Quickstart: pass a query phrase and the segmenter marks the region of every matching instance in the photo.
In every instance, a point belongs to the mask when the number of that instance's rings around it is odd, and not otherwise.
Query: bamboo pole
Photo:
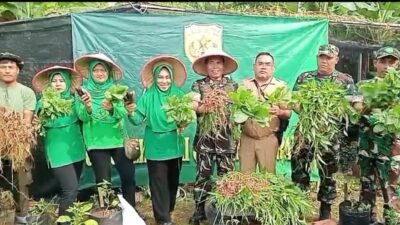
[[[361,26],[365,26],[386,27],[400,29],[400,24],[390,23],[377,22],[369,21],[353,21],[349,20],[331,19],[327,14],[325,19],[328,19],[330,24],[356,25]],[[143,4],[139,3],[138,6],[140,7],[144,7],[148,9],[159,10],[175,11],[184,12],[194,13],[209,14],[220,14],[231,15],[236,13],[226,13],[206,11],[202,11],[189,9],[185,9],[172,7],[163,6],[152,4]],[[322,18],[321,16],[317,17],[305,14],[301,13],[303,14],[289,14],[284,16],[291,16],[293,17],[298,16],[316,18]]]
[[[388,23],[377,22],[365,21],[347,21],[333,20],[329,20],[330,24],[344,24],[351,25],[368,26],[384,27],[397,28],[395,29],[400,29],[400,24]]]
[[[224,12],[202,11],[190,9],[177,8],[173,7],[162,6],[150,3],[135,3],[129,2],[129,4],[121,6],[110,7],[103,9],[92,10],[86,12],[102,12],[110,10],[127,9],[132,8],[143,14],[149,9],[154,10],[177,11],[175,12],[190,13],[209,14],[218,15],[242,15],[240,13]],[[282,14],[282,16],[293,17],[301,17],[315,19],[328,19],[330,24],[353,25],[359,26],[378,27],[385,27],[389,28],[400,29],[400,24],[392,23],[388,23],[368,21],[362,20],[356,21],[337,19],[329,18],[329,15],[318,15],[318,16],[306,14],[299,9],[299,13],[295,14]],[[0,25],[19,23],[25,22],[32,19],[28,19],[24,20],[10,21],[4,22],[0,22]],[[54,18],[52,17],[69,16],[70,14],[69,12],[68,14],[62,15],[51,16],[36,18],[33,20],[43,19]],[[248,16],[252,14],[247,14]],[[273,16],[278,16],[277,14]]]

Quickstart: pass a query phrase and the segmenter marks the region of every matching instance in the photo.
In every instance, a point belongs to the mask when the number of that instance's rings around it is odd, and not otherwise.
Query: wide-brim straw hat
[[[57,70],[63,70],[67,71],[70,75],[71,83],[71,92],[75,91],[76,87],[79,87],[82,83],[82,76],[76,71],[74,69],[62,66],[53,66],[42,70],[35,74],[32,80],[32,85],[36,92],[41,92],[50,85],[48,80],[51,73]]]
[[[208,49],[204,54],[200,56],[196,59],[195,60],[192,67],[194,71],[198,74],[205,76],[208,76],[208,74],[205,61],[208,57],[215,56],[219,56],[223,57],[224,61],[224,68],[223,75],[225,75],[233,73],[238,67],[238,65],[237,60],[220,49]]]
[[[169,55],[161,55],[154,57],[147,61],[143,67],[140,73],[141,75],[141,80],[144,87],[147,88],[153,83],[154,77],[153,73],[154,69],[158,64],[162,63],[166,63],[172,66],[173,70],[173,76],[175,84],[179,87],[183,86],[187,78],[187,71],[185,66],[183,62],[176,57]]]
[[[98,53],[96,54],[90,54],[82,56],[75,60],[74,65],[75,70],[79,72],[83,77],[87,79],[88,78],[88,74],[89,62],[92,60],[98,60],[102,61],[106,63],[110,66],[112,74],[113,74],[114,78],[115,81],[119,81],[122,78],[123,72],[122,68],[117,65],[114,61],[104,54],[102,53]]]

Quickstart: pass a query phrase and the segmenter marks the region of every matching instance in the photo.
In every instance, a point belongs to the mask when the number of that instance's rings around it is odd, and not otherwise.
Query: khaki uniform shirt
[[[266,96],[267,97],[271,95],[277,88],[281,87],[288,88],[288,86],[286,82],[281,80],[274,77],[272,77],[271,81],[265,84],[259,86],[265,97]],[[247,88],[251,90],[260,100],[264,101],[264,99],[259,92],[255,84],[255,80],[254,78],[250,78],[243,81],[242,85]]]
[[[278,131],[280,126],[280,120],[277,116],[272,116],[268,127],[263,127],[256,122],[250,119],[246,121],[243,127],[243,133],[248,136],[257,139],[271,135]],[[263,94],[267,98],[276,90],[281,87],[288,88],[287,83],[274,77],[272,77],[271,81],[265,84],[259,86],[260,92],[257,88],[254,78],[244,80],[242,84],[245,87],[251,90],[261,101],[265,101]]]

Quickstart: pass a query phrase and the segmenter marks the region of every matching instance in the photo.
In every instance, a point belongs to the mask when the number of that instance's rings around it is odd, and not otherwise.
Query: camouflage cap
[[[379,49],[378,49],[375,54],[376,59],[379,59],[388,56],[392,56],[398,59],[400,59],[400,51],[395,48],[391,47],[383,47]]]
[[[22,70],[23,66],[24,66],[24,62],[22,61],[21,57],[20,57],[17,55],[7,52],[4,52],[0,53],[0,60],[5,60],[3,59],[10,60],[16,62],[16,63],[20,70]]]
[[[339,52],[339,48],[334,45],[330,44],[324,44],[319,47],[318,56],[321,55],[326,55],[330,57],[338,56]]]

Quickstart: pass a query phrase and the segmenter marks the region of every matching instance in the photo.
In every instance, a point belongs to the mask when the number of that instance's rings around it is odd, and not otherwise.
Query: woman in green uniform
[[[129,116],[129,120],[135,125],[139,125],[146,119],[146,124],[144,138],[144,146],[148,169],[150,190],[154,216],[158,224],[167,225],[172,224],[170,214],[174,209],[177,191],[179,183],[179,178],[184,150],[183,137],[177,133],[177,124],[174,122],[168,122],[166,112],[162,107],[165,103],[168,96],[176,95],[181,96],[184,94],[179,87],[183,86],[187,76],[186,69],[183,63],[178,59],[172,56],[162,55],[151,59],[146,63],[141,72],[143,86],[147,89],[138,101],[136,111],[132,114],[134,103],[127,105]]]
[[[111,183],[111,156],[115,163],[115,165],[120,177],[123,197],[134,207],[135,205],[135,180],[134,178],[135,170],[133,162],[126,157],[123,143],[124,137],[124,133],[123,118],[127,116],[127,111],[123,102],[115,102],[113,103],[105,99],[105,92],[122,78],[123,71],[117,64],[104,54],[93,54],[80,57],[75,62],[75,68],[83,77],[87,79],[83,86],[84,93],[81,97],[81,101],[77,101],[77,112],[79,117],[83,122],[83,134],[88,154],[94,170],[97,185],[105,180]]]
[[[59,215],[65,215],[68,208],[75,200],[77,196],[79,185],[79,180],[85,155],[85,150],[81,130],[81,123],[78,118],[74,107],[75,100],[72,94],[75,88],[81,84],[82,80],[78,73],[70,68],[58,66],[54,66],[43,70],[37,73],[32,80],[33,87],[37,92],[41,92],[49,86],[61,94],[61,98],[72,100],[71,113],[67,115],[59,117],[53,120],[45,121],[43,125],[45,131],[44,142],[44,146],[48,163],[54,173],[56,178],[60,184],[61,188],[61,193],[59,205]],[[43,99],[40,99],[36,106],[36,113],[44,109],[42,103]]]

